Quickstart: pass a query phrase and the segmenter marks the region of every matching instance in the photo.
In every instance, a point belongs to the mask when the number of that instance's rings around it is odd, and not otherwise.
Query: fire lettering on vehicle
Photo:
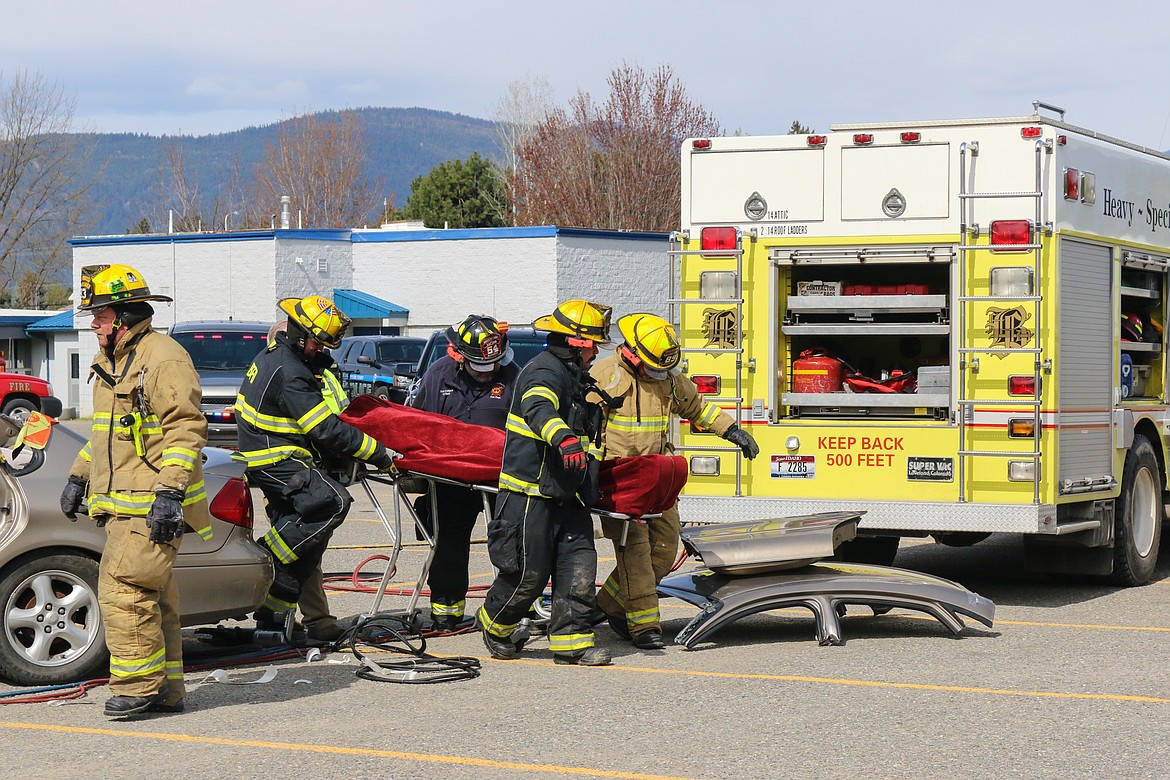
[[[831,466],[878,468],[892,467],[894,462],[894,452],[904,451],[904,436],[820,436],[817,444],[822,450],[826,450],[826,465]]]
[[[9,392],[31,392],[31,383],[27,382],[23,382],[11,381],[10,384]]]

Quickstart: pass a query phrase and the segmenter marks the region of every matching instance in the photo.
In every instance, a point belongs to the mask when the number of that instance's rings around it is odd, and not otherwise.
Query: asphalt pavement
[[[220,652],[187,632],[186,657],[224,670],[225,683],[212,680],[207,670],[187,672],[188,710],[181,714],[114,722],[103,717],[104,686],[75,702],[0,707],[0,776],[149,778],[240,777],[251,779],[296,777],[511,778],[565,775],[608,778],[704,778],[977,777],[1082,778],[1163,776],[1170,754],[1170,548],[1153,585],[1120,590],[1083,578],[1042,576],[1024,572],[1018,538],[994,537],[970,548],[956,549],[917,540],[904,544],[895,565],[950,578],[997,602],[993,629],[970,623],[958,639],[935,621],[901,610],[878,617],[854,607],[842,620],[844,646],[818,647],[810,614],[799,610],[762,613],[735,623],[695,650],[638,651],[601,625],[596,640],[615,654],[612,667],[554,666],[545,639],[533,639],[517,661],[492,661],[475,632],[427,640],[427,653],[480,659],[483,673],[476,679],[429,685],[398,684],[359,679],[354,654],[344,652],[233,667],[209,657]],[[360,495],[325,558],[325,572],[348,578],[360,564],[367,575],[383,572],[389,538],[365,497]],[[392,588],[410,590],[426,549],[408,538]],[[371,610],[374,594],[336,591],[329,598],[341,617]],[[689,604],[663,600],[666,635],[671,638],[696,613]],[[472,586],[490,585],[492,570],[482,543],[472,553]],[[599,539],[599,580],[613,567],[611,543]],[[407,599],[390,594],[382,608],[403,609]],[[402,660],[404,655],[376,651],[377,660]],[[271,682],[257,683],[270,665],[276,672]]]

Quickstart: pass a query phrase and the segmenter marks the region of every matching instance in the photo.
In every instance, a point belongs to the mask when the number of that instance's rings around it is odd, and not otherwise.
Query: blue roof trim
[[[131,234],[115,236],[74,237],[67,242],[72,246],[109,246],[155,244],[192,243],[210,243],[234,241],[260,241],[277,239],[292,240],[350,241],[349,229],[280,230],[240,231],[228,233]]]
[[[668,233],[634,232],[576,228],[563,228],[552,226],[536,226],[532,227],[460,229],[445,229],[366,231],[354,232],[351,239],[353,243],[369,243],[437,240],[503,239],[563,236],[631,240],[642,240],[665,241],[670,237]]]
[[[409,310],[362,291],[350,289],[334,289],[333,294],[333,301],[350,319],[381,319],[405,317],[409,315]]]
[[[71,331],[75,330],[74,321],[74,309],[68,309],[50,316],[41,318],[30,324],[26,327],[26,331]]]

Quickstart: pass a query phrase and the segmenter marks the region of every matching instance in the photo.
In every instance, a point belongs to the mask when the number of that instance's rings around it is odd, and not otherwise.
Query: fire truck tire
[[[896,556],[901,538],[897,536],[858,536],[852,540],[842,543],[837,549],[834,559],[853,563],[870,564],[886,566],[892,565]]]
[[[1163,483],[1154,449],[1148,438],[1138,433],[1126,455],[1120,496],[1116,499],[1114,518],[1114,564],[1110,582],[1123,586],[1137,586],[1147,584],[1153,575],[1157,563],[1164,513],[1161,487]]]
[[[972,546],[989,538],[991,534],[988,532],[948,532],[932,534],[933,538],[940,544],[952,547],[967,547]]]

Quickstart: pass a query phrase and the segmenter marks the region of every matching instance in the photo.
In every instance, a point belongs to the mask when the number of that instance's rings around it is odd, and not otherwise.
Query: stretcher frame
[[[356,474],[356,481],[360,481],[372,505],[391,541],[391,550],[385,571],[375,592],[373,603],[369,611],[361,613],[360,620],[366,620],[375,616],[405,617],[413,625],[420,628],[422,623],[418,603],[433,561],[439,532],[438,516],[437,485],[441,483],[471,489],[480,493],[486,518],[490,520],[492,515],[488,494],[498,493],[498,486],[464,482],[417,471],[396,469],[389,473],[367,472]],[[404,608],[382,611],[381,607],[391,580],[396,573],[397,563],[404,545],[402,531],[404,506],[416,530],[428,547],[427,555]],[[403,489],[403,483],[415,479],[426,481],[432,531],[428,530]],[[393,505],[392,519],[387,515],[370,482],[390,486]]]

